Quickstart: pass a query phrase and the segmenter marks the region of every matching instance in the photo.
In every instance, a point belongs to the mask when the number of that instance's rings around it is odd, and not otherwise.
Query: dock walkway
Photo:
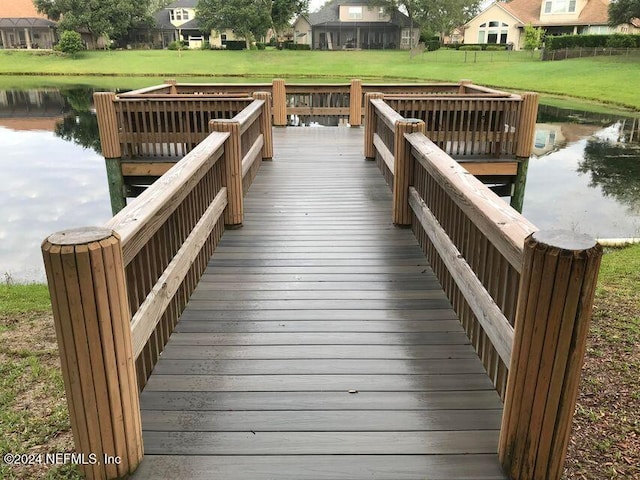
[[[134,479],[338,479],[505,479],[496,455],[502,404],[410,230],[391,224],[391,194],[374,162],[363,160],[362,130],[345,128],[291,128],[274,130],[275,160],[264,163],[245,199],[244,227],[227,230],[140,397],[145,455]]]

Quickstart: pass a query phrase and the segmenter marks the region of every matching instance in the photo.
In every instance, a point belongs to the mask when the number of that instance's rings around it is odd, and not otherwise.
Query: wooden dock
[[[410,229],[394,227],[391,222],[391,194],[375,164],[362,159],[362,130],[343,128],[291,128],[274,130],[275,159],[264,163],[245,199],[245,226],[225,233],[140,398],[145,456],[133,479],[213,478],[236,479],[503,479],[497,453],[502,404]]]

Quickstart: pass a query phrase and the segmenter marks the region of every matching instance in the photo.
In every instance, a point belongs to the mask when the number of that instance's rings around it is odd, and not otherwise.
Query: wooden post
[[[85,228],[55,233],[43,242],[42,249],[50,294],[64,382],[76,452],[85,455],[86,462],[90,464],[91,454],[97,455],[97,463],[83,466],[85,476],[92,479],[111,479],[124,477],[136,469],[143,456],[142,434],[138,390],[131,342],[130,315],[120,237],[115,233],[105,228]],[[119,465],[114,461],[119,457]]]
[[[568,444],[592,308],[593,299],[602,250],[601,246],[589,237],[566,231],[535,232],[526,239],[515,323],[515,335],[499,444],[499,459],[510,478],[520,480],[536,479],[555,480],[561,477]]]
[[[527,92],[522,95],[522,102],[520,116],[518,123],[516,153],[516,157],[529,157],[532,151],[538,108],[538,93]]]
[[[375,109],[371,103],[371,100],[376,99],[383,99],[385,94],[376,92],[374,93],[365,93],[365,123],[364,146],[365,158],[371,160],[375,159],[374,135],[376,130],[376,113]]]
[[[472,85],[472,81],[467,79],[461,79],[459,82],[459,94],[467,94],[466,88],[471,85]]]
[[[529,158],[521,157],[518,162],[517,173],[514,181],[513,192],[511,198],[510,205],[521,214],[523,208],[527,174],[528,170]]]
[[[253,99],[264,100],[263,110],[260,119],[260,130],[263,136],[264,142],[262,150],[262,160],[271,160],[273,156],[273,144],[272,125],[271,121],[272,115],[271,100],[271,94],[268,92],[253,92]]]
[[[274,79],[272,83],[273,101],[273,126],[287,126],[286,101],[286,87],[284,79]]]
[[[362,122],[362,81],[358,79],[352,79],[350,86],[350,115],[349,122],[352,127],[360,127]]]
[[[121,210],[126,207],[126,199],[124,178],[123,177],[121,163],[121,159],[117,158],[107,158],[105,161],[110,197],[112,212],[114,216]]]
[[[404,137],[405,134],[417,132],[425,134],[425,125],[424,121],[416,119],[407,119],[395,122],[394,143],[394,167],[393,190],[393,223],[399,225],[411,225],[411,210],[409,204],[409,188],[413,183],[413,159],[410,146]]]
[[[105,158],[122,158],[119,136],[119,130],[115,107],[115,103],[117,99],[115,94],[111,92],[94,93],[94,103],[96,110],[102,153]]]
[[[177,89],[176,84],[177,86],[177,81],[174,79],[166,79],[164,83],[170,86],[170,90],[169,94],[172,95],[177,95]]]
[[[229,226],[240,226],[243,221],[243,189],[242,166],[241,133],[239,122],[231,120],[211,120],[209,125],[211,131],[231,133],[229,137],[226,141],[224,147],[224,166],[223,185],[227,188],[228,204],[225,210],[225,224]]]

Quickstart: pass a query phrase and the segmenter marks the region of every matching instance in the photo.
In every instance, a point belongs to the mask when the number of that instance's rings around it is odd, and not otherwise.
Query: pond
[[[39,245],[48,234],[71,227],[102,224],[112,216],[104,160],[100,153],[97,124],[91,103],[92,90],[87,87],[38,90],[0,91],[0,136],[2,172],[0,187],[0,273],[6,281],[45,281]],[[530,160],[524,201],[523,214],[540,228],[569,228],[601,238],[640,237],[640,123],[638,119],[617,114],[598,114],[541,105],[533,155]]]

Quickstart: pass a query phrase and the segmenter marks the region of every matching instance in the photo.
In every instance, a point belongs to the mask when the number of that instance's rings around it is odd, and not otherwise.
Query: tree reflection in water
[[[55,135],[63,139],[74,143],[85,148],[89,148],[101,154],[101,147],[100,143],[97,118],[92,107],[92,97],[94,90],[90,88],[74,88],[72,89],[61,89],[60,93],[62,94],[71,110],[62,121],[58,122],[55,129]]]
[[[578,164],[577,172],[590,175],[590,187],[600,187],[604,196],[612,197],[627,206],[635,213],[640,213],[640,145],[632,143],[614,142],[607,139],[597,138],[591,138],[587,142],[584,152],[584,159]]]

